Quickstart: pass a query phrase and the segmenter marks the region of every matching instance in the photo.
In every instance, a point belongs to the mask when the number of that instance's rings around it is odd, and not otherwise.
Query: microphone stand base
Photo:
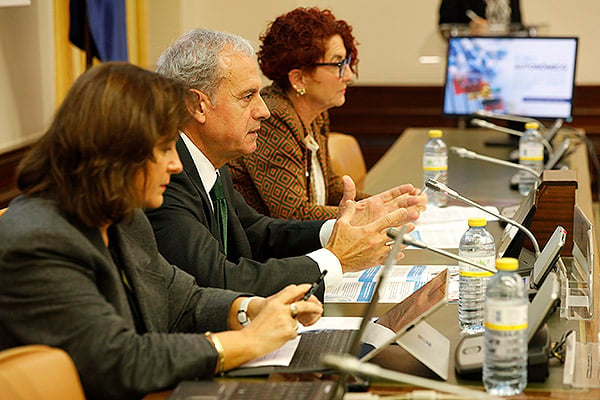
[[[482,381],[482,367],[484,355],[483,351],[484,339],[483,334],[462,337],[456,349],[455,354],[455,367],[456,375],[463,379]],[[548,327],[545,323],[538,331],[530,341],[528,351],[528,382],[544,382],[549,375],[548,354],[550,346],[550,335]]]

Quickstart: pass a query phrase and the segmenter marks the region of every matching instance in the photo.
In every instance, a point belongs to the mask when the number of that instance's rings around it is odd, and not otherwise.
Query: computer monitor
[[[572,119],[573,98],[577,53],[578,37],[526,37],[470,36],[468,37],[451,37],[448,41],[447,64],[444,89],[443,114],[455,116],[468,116],[477,111],[483,110],[501,114],[508,114],[541,119],[563,119],[568,121]]]

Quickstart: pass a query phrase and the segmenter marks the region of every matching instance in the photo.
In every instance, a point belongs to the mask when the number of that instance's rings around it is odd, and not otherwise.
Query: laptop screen
[[[401,330],[405,330],[421,318],[427,315],[430,310],[434,310],[437,306],[446,302],[447,288],[448,270],[444,269],[441,273],[436,276],[401,302],[382,315],[376,322],[398,333]]]
[[[481,110],[502,114],[508,114],[528,117],[572,120],[572,113],[578,39],[574,37],[470,37],[449,37],[444,91],[443,110],[444,115],[467,116]]]
[[[387,328],[389,333],[382,334],[378,329],[367,329],[363,338],[366,344],[361,352],[361,361],[368,361],[383,351],[389,345],[393,343],[405,333],[421,321],[447,302],[448,273],[448,269],[445,269],[428,282],[405,299],[387,311],[378,319],[376,324]]]

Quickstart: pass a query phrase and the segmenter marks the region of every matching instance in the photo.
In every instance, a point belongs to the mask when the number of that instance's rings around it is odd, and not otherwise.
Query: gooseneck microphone
[[[359,354],[361,343],[361,339],[369,323],[374,315],[376,307],[379,301],[380,291],[395,263],[402,244],[400,241],[396,241],[392,246],[389,252],[379,278],[376,282],[371,299],[364,312],[360,326],[358,331],[354,338],[349,345],[349,354],[354,355]],[[340,374],[335,385],[333,399],[340,400],[344,397],[346,380],[348,373],[344,370],[340,370]],[[403,225],[398,231],[398,235],[404,235],[407,231],[407,226]],[[349,357],[355,359],[353,355]]]
[[[500,126],[481,119],[475,118],[471,120],[471,124],[480,127],[488,129],[494,130],[512,135],[520,137],[523,136],[523,132],[516,130]]]
[[[508,224],[515,226],[526,234],[531,241],[534,247],[536,260],[540,254],[540,249],[537,241],[532,232],[521,224],[515,221],[505,217],[498,213],[496,213],[478,204],[467,198],[462,196],[442,183],[430,178],[426,182],[426,186],[432,190],[443,193],[453,199],[461,201],[479,209],[495,217]]]
[[[492,273],[496,273],[496,269],[491,269],[484,265],[481,265],[467,259],[441,249],[434,247],[429,246],[428,244],[420,240],[416,239],[411,235],[407,233],[403,234],[399,232],[394,228],[388,228],[387,235],[397,241],[400,240],[405,246],[411,245],[423,249],[429,250],[431,251],[447,257],[463,263],[468,264],[476,268]]]
[[[415,386],[427,388],[438,391],[453,394],[461,398],[469,398],[491,400],[500,400],[501,398],[484,392],[466,388],[460,386],[412,375],[410,374],[385,369],[371,363],[364,363],[349,355],[340,355],[328,354],[323,356],[322,363],[327,366],[338,370],[343,371],[347,374],[354,374],[396,382],[405,383]],[[422,397],[425,398],[434,398],[432,397]]]
[[[492,157],[481,155],[475,152],[466,149],[461,147],[456,147],[452,146],[449,150],[461,158],[474,159],[488,162],[513,168],[517,169],[522,170],[532,175],[537,179],[539,179],[540,175],[537,171],[529,167],[511,162],[499,159]]]
[[[556,119],[552,126],[548,129],[545,135],[546,140],[551,141],[562,126],[564,121],[560,118]]]
[[[539,120],[529,117],[523,117],[507,114],[501,114],[483,110],[480,110],[473,113],[475,115],[485,118],[490,118],[508,121],[520,122],[522,123],[533,122],[537,122],[545,138],[550,143],[558,131],[562,126],[565,121],[561,118],[557,118],[554,122],[550,128],[546,128]]]
[[[483,110],[478,110],[472,114],[475,115],[487,118],[491,118],[509,121],[519,122],[523,123],[532,122],[537,122],[541,126],[543,126],[539,121],[533,118],[527,117],[522,117],[514,115],[506,114],[501,114]]]
[[[523,136],[523,132],[508,128],[497,125],[484,120],[478,119],[476,118],[471,120],[471,124],[484,128],[496,131],[501,132],[520,137]],[[553,152],[552,146],[550,144],[542,135],[538,133],[542,143],[550,156]]]

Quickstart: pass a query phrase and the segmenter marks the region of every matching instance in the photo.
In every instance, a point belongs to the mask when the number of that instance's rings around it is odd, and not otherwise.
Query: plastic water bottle
[[[528,302],[525,285],[522,279],[516,271],[518,267],[518,261],[513,258],[501,258],[496,261],[497,272],[489,281],[486,294],[485,309],[484,355],[483,370],[483,383],[486,391],[496,395],[507,396],[518,394],[523,391],[527,383],[527,360],[528,356],[527,329]]]
[[[484,332],[483,317],[485,294],[488,281],[493,274],[464,263],[459,262],[459,306],[458,310],[459,322],[462,333],[468,334]],[[496,253],[494,238],[486,229],[487,221],[483,218],[468,218],[469,228],[462,237],[460,241],[458,255],[493,270],[495,269]]]
[[[440,182],[445,184],[447,181],[448,155],[447,147],[441,138],[442,138],[442,130],[429,130],[429,139],[424,147],[423,158],[423,168],[424,182],[426,182],[428,178],[433,178]],[[446,206],[447,198],[443,193],[435,192],[430,192],[428,197],[431,204],[440,207]]]
[[[544,166],[544,147],[541,136],[538,131],[539,125],[535,122],[529,122],[524,125],[526,129],[519,141],[519,164],[529,167],[541,174]],[[538,179],[529,173],[530,172],[521,171],[519,173],[519,193],[525,196],[531,191]]]

